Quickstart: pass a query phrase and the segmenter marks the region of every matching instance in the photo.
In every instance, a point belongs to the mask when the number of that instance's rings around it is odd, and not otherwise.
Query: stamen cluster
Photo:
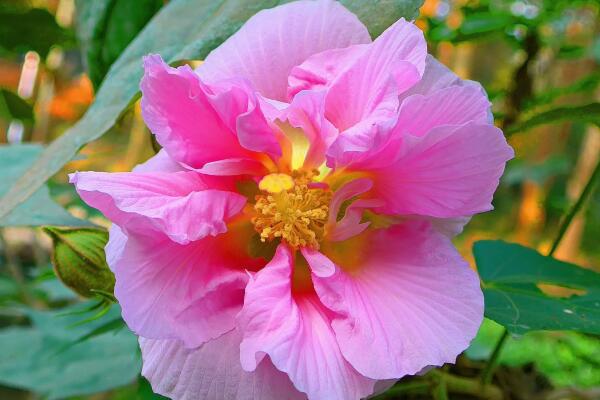
[[[294,184],[292,188],[274,193],[266,193],[256,196],[256,202],[254,208],[256,215],[252,220],[255,228],[259,233],[262,242],[268,241],[280,238],[293,248],[306,247],[317,249],[324,235],[324,229],[328,216],[331,191],[327,189],[311,187],[311,182],[315,172],[295,172],[292,177]]]

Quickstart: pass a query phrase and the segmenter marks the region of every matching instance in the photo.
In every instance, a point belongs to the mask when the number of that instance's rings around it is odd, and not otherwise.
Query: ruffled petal
[[[369,178],[361,178],[350,181],[335,191],[329,207],[329,215],[326,230],[326,239],[332,241],[342,241],[359,234],[365,230],[370,224],[370,222],[362,222],[363,209],[367,208],[381,207],[384,203],[380,200],[376,199],[358,199],[351,203],[346,209],[342,218],[338,220],[340,209],[343,203],[370,190],[374,184]]]
[[[362,376],[343,359],[330,325],[331,316],[314,295],[310,293],[293,295],[291,279],[293,259],[289,249],[284,245],[280,245],[272,261],[254,276],[247,286],[243,309],[238,317],[238,325],[243,334],[241,346],[241,355],[242,367],[248,371],[253,371],[265,355],[269,355],[276,368],[288,374],[295,387],[308,394],[308,399],[357,400],[372,393],[375,381]]]
[[[314,271],[313,281],[320,300],[335,313],[331,323],[344,356],[362,375],[378,379],[390,379],[415,374],[430,365],[439,366],[452,361],[467,347],[477,331],[483,317],[483,298],[477,275],[459,255],[448,238],[434,231],[427,222],[412,221],[383,230],[369,231],[362,239],[368,244],[362,247],[360,254],[337,250],[323,250],[337,266],[334,275],[326,276],[321,275],[323,258],[304,254]]]
[[[497,187],[507,161],[514,156],[513,150],[507,143],[501,130],[491,125],[469,123],[461,126],[442,126],[432,129],[423,137],[404,136],[400,153],[390,166],[371,171],[371,178],[375,181],[374,197],[384,200],[387,204],[379,210],[388,214],[431,216],[439,218],[463,217],[491,210],[493,193]],[[376,157],[375,162],[381,162],[380,158]]]
[[[328,91],[326,101],[326,117],[341,131],[345,131],[360,122],[368,118],[384,119],[396,115],[398,104],[398,95],[418,82],[424,72],[427,50],[426,43],[422,32],[413,24],[401,19],[386,30],[356,58],[352,65],[344,70],[334,81]]]
[[[180,172],[185,171],[185,168],[178,163],[169,156],[165,149],[161,149],[159,152],[145,162],[140,164],[133,168],[133,172]]]
[[[328,49],[347,47],[354,44],[367,43],[371,40],[366,28],[357,17],[336,1],[298,1],[261,11],[249,19],[240,30],[207,56],[206,61],[196,70],[200,76],[210,82],[235,77],[247,78],[261,94],[274,100],[286,100],[287,78],[292,68],[300,64],[310,56]]]
[[[81,198],[89,205],[100,210],[106,217],[124,229],[143,233],[149,230],[161,232],[177,243],[185,244],[209,235],[215,236],[226,231],[225,222],[241,211],[246,201],[245,197],[230,191],[213,189],[210,184],[219,180],[212,178],[203,178],[195,172],[158,172],[150,173],[138,172],[124,173],[78,172],[70,175],[70,182],[74,184]]]
[[[125,241],[121,230],[113,226],[109,243],[106,249],[108,262],[116,277],[115,295],[121,305],[123,318],[133,332],[142,336],[155,339],[177,339],[183,341],[186,347],[195,347],[234,328],[235,317],[242,307],[245,287],[248,277],[244,271],[254,260],[240,258],[232,249],[234,241],[226,235],[211,237],[185,245],[178,244],[159,234],[145,236],[136,234],[127,236]]]
[[[288,137],[292,146],[292,164],[294,168],[302,167],[309,169],[315,169],[325,162],[325,157],[327,149],[336,138],[338,134],[337,129],[324,117],[324,92],[304,91],[294,97],[290,105],[279,113],[277,118],[283,121],[287,121],[292,127],[301,129],[299,134],[303,136],[299,141],[298,138]],[[299,150],[300,154],[296,154]]]
[[[321,91],[329,88],[330,86],[341,73],[352,66],[367,49],[368,45],[364,44],[360,44],[344,48],[327,50],[313,55],[306,60],[301,64],[293,68],[288,79],[288,97],[292,98],[298,93],[303,90]]]
[[[410,134],[414,136],[423,136],[435,127],[447,125],[462,125],[470,122],[485,125],[488,121],[488,116],[491,104],[480,88],[474,85],[466,85],[462,86],[453,86],[438,90],[428,95],[413,95],[405,99],[400,108],[396,127],[404,134]]]
[[[247,159],[256,162],[258,152],[264,152],[276,158],[280,153],[274,134],[261,112],[257,98],[247,83],[239,80],[223,82],[212,85],[205,85],[188,65],[173,69],[157,55],[146,56],[144,61],[145,73],[141,83],[142,99],[142,113],[146,123],[159,142],[174,160],[192,168],[199,169],[206,163],[230,159]],[[248,140],[251,135],[255,140]]]
[[[439,90],[453,86],[460,86],[458,87],[468,86],[476,88],[481,92],[483,96],[487,98],[487,94],[481,84],[475,81],[460,79],[457,75],[444,65],[437,60],[432,55],[427,55],[425,69],[422,79],[418,83],[408,90],[400,95],[400,103],[410,96],[417,94],[424,95],[428,95]],[[488,108],[487,122],[493,124],[494,120],[491,108]]]
[[[425,69],[421,80],[417,84],[401,95],[401,99],[416,94],[426,95],[450,86],[459,86],[464,84],[464,82],[470,82],[461,79],[452,71],[432,56],[428,54],[425,60]]]
[[[239,78],[232,78],[211,86],[214,95],[209,97],[214,108],[230,130],[236,132],[239,143],[246,149],[256,152],[269,154],[273,158],[281,157],[281,149],[274,132],[267,121],[262,111],[259,99],[255,94],[255,90],[246,80]]]
[[[140,337],[139,341],[142,352],[143,362],[142,375],[148,379],[154,391],[175,400],[306,400],[306,396],[295,389],[286,375],[274,368],[269,359],[265,358],[253,372],[246,372],[240,367],[239,355],[240,333],[234,330],[195,349],[188,349],[181,342],[174,340],[153,340]]]

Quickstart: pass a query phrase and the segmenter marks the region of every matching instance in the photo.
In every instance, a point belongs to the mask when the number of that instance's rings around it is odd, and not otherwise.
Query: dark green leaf
[[[121,317],[118,317],[113,319],[106,322],[100,326],[94,329],[90,332],[77,339],[76,341],[69,345],[70,346],[77,344],[109,332],[119,331],[125,327],[125,323]]]
[[[33,8],[31,9],[21,9],[7,5],[0,5],[0,53],[6,53],[17,54],[24,53],[30,50],[36,51],[40,56],[45,57],[53,45],[61,45],[69,42],[70,38],[69,33],[58,25],[53,15],[44,9]]]
[[[359,0],[340,0],[342,4],[356,14],[359,18],[367,27],[372,37],[377,37],[388,27],[402,17],[409,21],[418,18],[419,10],[425,0],[381,0],[377,1]]]
[[[479,241],[474,244],[474,254],[480,276],[482,280],[485,299],[485,316],[505,326],[510,332],[520,334],[532,330],[571,330],[590,333],[600,334],[600,275],[592,271],[542,255],[532,249],[520,245],[498,241]],[[538,287],[540,283],[553,285],[583,291],[584,294],[563,298],[551,297],[543,293]]]
[[[30,196],[51,176],[70,160],[82,146],[100,137],[114,124],[121,113],[135,97],[142,74],[141,57],[149,52],[160,53],[168,63],[189,59],[201,59],[233,33],[251,16],[261,9],[277,5],[281,1],[273,0],[264,0],[249,2],[238,0],[204,1],[186,0],[173,0],[166,5],[131,43],[111,67],[96,96],[96,100],[81,120],[50,145],[42,155],[0,201],[0,219]],[[423,0],[391,0],[374,2],[365,0],[344,0],[345,4],[360,17],[366,20],[372,33],[378,33],[382,28],[403,16],[402,12],[410,11],[412,18],[416,15],[415,11]]]
[[[76,4],[77,16],[77,34],[83,48],[89,76],[95,88],[98,88],[104,77],[112,64],[152,17],[163,6],[163,0],[141,0],[137,1],[125,0],[98,0],[94,1],[78,0]]]
[[[561,46],[557,54],[558,58],[567,59],[576,59],[585,56],[586,52],[586,47],[577,45],[570,45],[566,44]]]
[[[48,188],[44,185],[36,190],[30,198],[7,215],[0,218],[0,226],[15,226],[19,225],[34,226],[49,224],[53,225],[80,226],[90,225],[90,223],[76,218],[72,216],[50,198]],[[10,187],[31,165],[42,152],[43,148],[38,145],[24,144],[22,145],[0,146],[0,169],[2,173],[2,179],[0,179],[0,197],[9,191]]]
[[[526,131],[540,125],[555,123],[559,123],[567,121],[572,121],[592,123],[600,125],[600,103],[591,103],[586,105],[576,106],[566,106],[553,109],[537,114],[523,121],[518,122],[510,127],[506,132],[507,135],[513,134],[517,132],[521,132]]]
[[[57,312],[41,312],[32,310],[28,312],[33,322],[33,327],[23,327],[0,330],[0,381],[3,385],[31,390],[52,400],[100,392],[125,385],[134,381],[139,374],[141,362],[137,348],[137,339],[132,333],[125,329],[92,337],[81,343],[65,348],[102,323],[72,328],[73,318],[60,317]],[[119,311],[116,306],[111,318],[118,316]]]
[[[493,32],[502,31],[514,23],[514,19],[512,15],[508,13],[490,12],[476,12],[478,13],[467,14],[458,30],[459,34],[465,37],[472,37],[481,36]]]
[[[6,121],[10,121],[14,119],[20,120],[24,122],[32,123],[34,119],[33,110],[32,106],[16,94],[6,89],[0,89],[0,119],[4,119]]]
[[[106,262],[104,248],[108,241],[108,233],[103,229],[81,228],[73,229],[69,228],[45,227],[44,231],[50,235],[53,241],[54,248],[52,260],[56,274],[66,286],[85,297],[93,297],[96,291],[112,293],[114,288],[115,279]]]
[[[527,102],[526,107],[528,109],[550,103],[562,96],[579,93],[593,93],[600,84],[600,72],[595,72],[567,86],[559,87],[553,87],[543,92],[538,94],[532,99]]]
[[[532,181],[542,185],[550,178],[560,174],[566,174],[570,168],[570,163],[567,157],[563,155],[556,155],[548,158],[542,162],[538,163],[530,163],[522,159],[517,159],[508,164],[505,174],[501,181],[506,184],[519,184],[525,181]]]

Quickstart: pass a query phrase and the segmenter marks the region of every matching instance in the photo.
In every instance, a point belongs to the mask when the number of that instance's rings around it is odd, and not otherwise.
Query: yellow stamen
[[[254,207],[256,214],[252,221],[263,242],[280,238],[294,248],[302,247],[319,248],[319,243],[323,238],[325,225],[328,215],[328,206],[331,199],[331,193],[328,189],[316,188],[310,188],[309,186],[317,172],[301,172],[293,172],[293,176],[282,174],[271,174],[262,179],[258,187],[266,193],[256,196],[256,203]]]

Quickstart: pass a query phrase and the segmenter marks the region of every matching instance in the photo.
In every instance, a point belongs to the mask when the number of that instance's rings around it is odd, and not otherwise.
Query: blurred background
[[[425,31],[431,53],[463,78],[480,81],[489,93],[497,122],[516,151],[516,158],[509,163],[494,200],[496,211],[475,217],[455,242],[463,255],[473,264],[472,242],[483,239],[501,239],[528,245],[546,254],[566,210],[578,197],[600,159],[599,102],[600,98],[600,2],[593,0],[425,0],[416,23]],[[139,375],[141,361],[135,338],[122,325],[117,306],[111,306],[102,293],[87,301],[57,280],[51,264],[52,240],[58,233],[3,223],[0,231],[0,399],[158,399]],[[157,11],[166,4],[167,0],[99,1],[97,7],[80,7],[81,2],[70,0],[0,0],[0,144],[19,145],[19,152],[0,150],[0,197],[46,145],[78,120],[94,100],[94,94],[110,65]],[[500,358],[500,368],[495,381],[507,399],[600,399],[600,341],[595,336],[571,332],[535,332],[510,339]],[[67,182],[67,173],[77,170],[126,171],[155,153],[155,147],[136,104],[132,104],[108,133],[83,148],[76,160],[67,164],[37,196],[44,205],[31,204],[31,218],[36,219],[36,212],[64,213],[58,205],[66,209],[75,226],[88,219],[101,227],[108,224],[97,212],[84,205]],[[596,191],[570,226],[554,257],[600,271],[600,191]],[[451,372],[468,377],[486,360],[503,328],[486,320],[476,340]],[[95,12],[101,20],[92,31],[82,26],[82,12]],[[541,289],[554,296],[569,296],[577,292],[542,284]],[[429,398],[416,387],[402,398]],[[465,394],[453,398],[482,398]],[[397,398],[391,393],[381,398]]]

